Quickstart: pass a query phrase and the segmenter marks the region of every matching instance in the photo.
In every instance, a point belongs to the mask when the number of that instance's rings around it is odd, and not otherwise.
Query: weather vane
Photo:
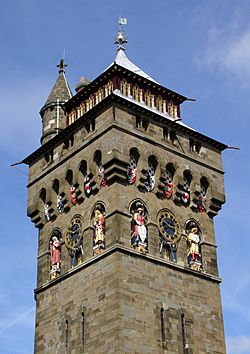
[[[121,50],[119,49],[125,50],[124,44],[128,42],[127,40],[127,36],[124,36],[123,33],[123,25],[127,25],[127,18],[124,18],[120,16],[118,20],[119,28],[120,26],[117,37],[115,37],[115,41],[114,43],[118,45],[118,49],[116,50]]]

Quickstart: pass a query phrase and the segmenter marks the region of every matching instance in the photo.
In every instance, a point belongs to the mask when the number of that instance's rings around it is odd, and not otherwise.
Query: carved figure
[[[85,176],[84,179],[84,188],[86,196],[90,196],[92,191],[92,188],[90,182],[90,178],[87,176]]]
[[[190,184],[186,177],[184,177],[183,184],[183,190],[181,196],[182,201],[186,207],[189,204],[190,200]]]
[[[200,261],[200,250],[199,252],[200,237],[198,234],[198,229],[195,227],[193,227],[189,233],[187,237],[188,245],[189,245],[188,250],[187,256],[190,258],[191,256],[191,261]]]
[[[64,208],[63,197],[61,194],[58,194],[57,199],[57,208],[59,212],[59,213],[63,213],[64,212]]]
[[[163,193],[163,197],[166,199],[170,199],[173,193],[173,183],[169,182],[165,182],[164,185]]]
[[[148,192],[151,192],[153,189],[155,185],[155,171],[153,166],[151,165],[153,164],[149,164],[149,167],[147,173],[147,178],[145,182],[145,187]]]
[[[48,222],[51,220],[50,212],[49,210],[49,206],[46,202],[44,205],[44,213],[45,221]]]
[[[100,187],[106,187],[107,185],[107,180],[104,167],[101,164],[99,167],[98,175],[100,179]]]
[[[170,199],[173,193],[173,179],[172,175],[168,169],[166,169],[166,174],[164,184],[163,195],[164,199]]]
[[[127,179],[128,184],[132,185],[133,184],[136,182],[137,173],[136,162],[135,158],[133,157],[132,156],[130,162],[128,166]]]
[[[136,208],[133,213],[132,217],[131,228],[131,246],[135,248],[138,247],[141,251],[145,253],[147,249],[147,229],[145,225],[145,219],[146,217],[144,213],[144,209],[142,204],[138,203],[137,202],[136,207]]]
[[[60,242],[56,236],[53,236],[51,241],[50,242],[51,263],[51,279],[55,279],[57,276],[57,274],[60,274],[61,258],[61,246]]]
[[[75,205],[76,205],[77,201],[77,199],[76,188],[73,184],[70,189],[70,199],[72,204]]]
[[[101,253],[102,251],[105,247],[105,226],[104,211],[101,209],[104,209],[100,206],[97,206],[94,212],[94,231],[93,244],[94,254]]]
[[[200,193],[199,198],[197,204],[198,211],[201,212],[205,212],[206,210],[206,206],[205,208],[206,202],[206,197],[201,194]]]

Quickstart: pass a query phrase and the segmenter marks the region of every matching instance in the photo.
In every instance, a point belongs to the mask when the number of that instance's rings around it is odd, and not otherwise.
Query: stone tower
[[[181,121],[181,104],[188,98],[160,85],[127,58],[124,46],[126,39],[121,30],[116,40],[118,51],[115,61],[99,76],[91,82],[83,79],[77,87],[77,93],[72,96],[64,75],[65,64],[61,62],[59,66],[59,77],[41,113],[43,120],[42,146],[22,161],[29,165],[28,202],[28,214],[39,232],[37,289],[35,289],[36,313],[35,354],[49,353],[134,354],[154,353],[179,354],[226,353],[225,346],[218,271],[213,219],[225,201],[221,155],[225,145],[192,129]]]

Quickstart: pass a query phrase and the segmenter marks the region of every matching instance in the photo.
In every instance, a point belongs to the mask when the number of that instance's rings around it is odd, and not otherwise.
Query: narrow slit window
[[[160,310],[161,329],[162,344],[162,348],[165,348],[166,342],[165,327],[165,315],[164,310],[162,307]]]
[[[67,319],[65,322],[65,343],[66,349],[68,347],[68,343],[69,331],[69,324]]]
[[[82,324],[81,322],[82,330],[82,342],[84,342],[85,338],[85,315],[83,311],[82,314]]]

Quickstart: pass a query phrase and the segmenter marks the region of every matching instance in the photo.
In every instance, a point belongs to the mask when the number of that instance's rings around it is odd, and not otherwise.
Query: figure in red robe
[[[164,199],[170,199],[172,195],[173,191],[173,183],[171,183],[165,182],[164,184],[163,195]]]
[[[51,279],[55,279],[56,278],[58,273],[60,274],[61,256],[61,246],[60,242],[56,236],[53,236],[51,241],[50,242],[51,263]]]

